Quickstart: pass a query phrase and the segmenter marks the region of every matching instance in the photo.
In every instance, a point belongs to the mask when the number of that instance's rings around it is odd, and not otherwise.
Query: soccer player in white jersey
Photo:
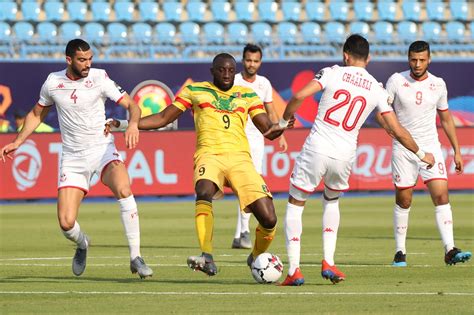
[[[302,232],[302,215],[305,203],[308,197],[324,178],[323,211],[322,225],[323,255],[321,273],[322,277],[336,284],[347,277],[335,267],[334,256],[340,217],[338,200],[340,192],[348,190],[348,180],[355,157],[359,130],[369,115],[375,108],[379,110],[394,136],[405,146],[430,166],[435,162],[432,154],[421,151],[410,135],[398,122],[392,109],[388,104],[388,94],[376,80],[365,69],[369,61],[369,44],[366,39],[359,35],[350,35],[343,46],[343,67],[335,66],[324,68],[316,74],[315,78],[292,97],[284,112],[280,125],[284,126],[300,106],[305,98],[323,90],[316,119],[297,159],[290,180],[290,188],[285,220],[285,234],[289,265],[288,275],[281,285],[292,286],[302,285],[305,281],[300,269],[300,244]]]
[[[472,254],[456,248],[454,243],[452,210],[449,201],[447,179],[447,172],[436,128],[436,111],[442,126],[453,148],[456,174],[461,174],[463,170],[463,163],[453,120],[448,108],[447,89],[444,80],[428,72],[428,68],[430,61],[430,48],[428,43],[423,41],[415,41],[409,46],[408,57],[410,70],[394,74],[388,79],[386,88],[388,92],[396,115],[400,122],[410,133],[423,150],[427,150],[433,153],[435,158],[435,166],[429,170],[425,169],[413,154],[407,150],[394,138],[393,143],[392,166],[392,176],[395,187],[396,195],[393,218],[394,222],[394,234],[396,246],[396,252],[393,262],[393,266],[407,266],[406,259],[406,239],[409,215],[414,187],[420,174],[427,186],[435,208],[436,223],[444,246],[445,254],[444,259],[445,263],[450,265],[469,260]]]
[[[81,229],[76,220],[81,202],[89,190],[91,179],[94,174],[100,176],[101,181],[109,188],[117,199],[121,210],[121,216],[129,246],[131,271],[143,278],[152,275],[152,270],[146,265],[141,256],[139,223],[137,205],[131,190],[129,177],[120,154],[116,151],[113,135],[104,135],[104,127],[106,123],[104,101],[108,98],[129,110],[130,123],[125,133],[126,148],[135,148],[139,139],[138,123],[141,113],[140,109],[125,91],[109,78],[104,70],[91,68],[93,53],[88,43],[80,39],[75,39],[68,42],[65,52],[66,56],[67,69],[49,74],[41,89],[39,101],[28,114],[22,129],[13,142],[0,149],[0,157],[5,163],[5,156],[12,158],[12,154],[33,132],[44,119],[54,103],[57,109],[62,140],[62,150],[59,173],[57,213],[60,227],[65,237],[78,245],[72,263],[72,271],[78,277],[85,271],[88,247],[90,243],[88,237]]]
[[[259,46],[252,44],[247,44],[243,50],[243,57],[242,61],[243,67],[243,71],[235,75],[234,85],[244,86],[252,88],[263,102],[270,119],[274,122],[278,122],[279,118],[273,106],[272,87],[270,81],[265,77],[257,74],[261,66],[263,53]],[[254,166],[259,174],[263,174],[264,144],[264,137],[260,131],[256,128],[251,119],[249,119],[246,126],[245,130],[250,147],[251,154]],[[236,228],[234,238],[232,244],[232,248],[241,248],[248,249],[252,248],[249,224],[251,214],[244,212],[238,207],[237,211],[238,213]],[[287,151],[287,143],[283,134],[278,139],[281,152]]]

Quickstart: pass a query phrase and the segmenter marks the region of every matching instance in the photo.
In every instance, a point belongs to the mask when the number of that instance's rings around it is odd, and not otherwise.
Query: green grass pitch
[[[230,249],[236,221],[237,201],[229,200],[215,202],[214,256],[219,269],[218,275],[211,277],[189,270],[186,265],[186,256],[199,254],[194,225],[194,202],[138,202],[140,214],[142,254],[155,273],[152,278],[142,280],[130,273],[128,251],[119,216],[118,205],[114,202],[83,203],[78,220],[92,241],[86,272],[80,277],[75,277],[70,269],[75,246],[61,235],[57,222],[55,204],[36,203],[0,204],[0,314],[34,313],[95,314],[113,313],[198,314],[216,313],[223,314],[420,314],[474,314],[474,262],[449,266],[444,265],[442,244],[435,224],[434,208],[428,195],[416,195],[413,202],[408,233],[408,268],[395,268],[390,266],[394,253],[394,243],[392,233],[393,196],[355,197],[346,196],[341,199],[341,223],[336,254],[336,264],[347,276],[347,281],[334,285],[320,277],[320,265],[322,257],[321,230],[321,201],[315,198],[308,201],[303,217],[302,268],[306,283],[300,287],[284,287],[256,284],[245,263],[249,251]],[[453,208],[456,245],[464,250],[474,251],[474,197],[472,193],[450,195]],[[283,222],[286,200],[278,198],[275,203],[279,220],[277,235],[269,251],[280,256],[285,265],[287,261],[283,230]],[[252,217],[251,228],[255,229],[256,221]]]

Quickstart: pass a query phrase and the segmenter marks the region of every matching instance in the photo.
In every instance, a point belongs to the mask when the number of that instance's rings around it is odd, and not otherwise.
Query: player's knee
[[[340,191],[336,191],[328,188],[329,187],[325,187],[324,192],[324,198],[327,200],[334,200],[339,198],[341,192]]]
[[[433,202],[435,206],[444,205],[449,203],[449,199],[447,194],[440,194],[442,195],[437,195],[433,197]]]
[[[268,214],[261,219],[259,223],[260,223],[260,225],[266,229],[272,229],[276,226],[277,222],[277,219],[276,214],[272,213],[274,214]]]
[[[404,209],[407,209],[411,207],[411,199],[407,199],[409,200],[397,200],[396,204],[400,207]]]
[[[129,197],[131,195],[132,195],[131,187],[127,185],[128,186],[123,186],[118,188],[117,193],[118,194],[117,199],[121,199]]]
[[[60,227],[63,231],[67,231],[72,229],[73,228],[75,223],[75,219],[73,218],[69,218],[65,216],[59,218],[59,223]]]

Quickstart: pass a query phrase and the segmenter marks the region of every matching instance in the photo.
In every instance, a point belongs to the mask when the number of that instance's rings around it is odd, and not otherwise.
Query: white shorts
[[[87,194],[90,187],[92,177],[96,175],[100,177],[102,172],[108,164],[114,161],[118,161],[123,162],[123,159],[116,149],[114,143],[110,143],[97,147],[76,153],[64,152],[61,157],[58,184],[58,190],[62,188],[71,187],[79,188]]]
[[[324,183],[327,188],[334,191],[344,191],[348,190],[349,186],[348,182],[352,167],[353,161],[344,161],[335,159],[319,153],[303,149],[296,159],[295,165],[290,180],[292,186],[306,193],[312,193],[324,178]]]
[[[253,134],[248,134],[247,136],[250,148],[251,157],[256,170],[259,174],[263,174],[263,168],[264,146],[264,138],[262,134],[252,135]]]
[[[392,156],[392,181],[397,188],[410,188],[415,186],[419,175],[421,175],[423,182],[426,183],[432,180],[447,180],[446,168],[444,158],[440,146],[435,146],[428,148],[423,148],[424,152],[429,152],[433,154],[435,159],[435,164],[431,169],[427,170],[427,164],[423,162],[413,153],[407,149],[394,146]]]

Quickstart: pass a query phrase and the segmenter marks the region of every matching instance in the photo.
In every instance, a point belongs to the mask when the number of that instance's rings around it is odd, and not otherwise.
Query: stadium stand
[[[116,16],[116,20],[121,21],[132,21],[133,19],[135,8],[134,10],[134,5],[132,2],[126,1],[122,1],[118,2],[115,2],[114,7],[115,14]]]
[[[201,22],[205,21],[206,5],[204,2],[195,0],[193,1],[189,1],[186,5],[186,11],[188,15],[188,20],[192,21]]]
[[[242,23],[238,22],[228,23],[227,29],[228,39],[230,44],[245,44],[247,41],[249,31],[246,25]]]
[[[159,10],[159,6],[158,3],[154,2],[140,2],[138,7],[139,9],[140,16],[140,20],[144,22],[155,22],[157,19]]]
[[[261,21],[271,22],[275,22],[277,21],[276,16],[278,9],[278,3],[275,1],[262,1],[258,2],[258,7],[259,17]]]
[[[428,22],[423,22],[422,27],[423,39],[431,43],[433,42],[437,42],[442,40],[441,36],[441,32],[442,30],[441,26],[438,22],[430,21],[426,21]]]
[[[23,2],[21,5],[21,10],[23,18],[23,20],[28,21],[39,21],[40,9],[39,3],[35,2],[31,2],[27,1],[29,2]]]
[[[237,20],[242,22],[247,21],[253,21],[253,17],[255,10],[255,4],[252,2],[242,1],[238,1],[234,3],[236,16]]]
[[[298,30],[297,32],[297,27],[294,23],[290,22],[282,22],[277,25],[277,31],[279,38],[280,41],[285,44],[295,44]]]
[[[85,19],[87,11],[87,4],[83,2],[68,2],[67,7],[67,11],[69,16],[69,20],[76,21],[85,21]]]
[[[210,7],[214,21],[221,22],[229,22],[229,15],[231,10],[231,6],[229,2],[225,1],[215,1],[211,2]]]
[[[15,21],[18,10],[17,4],[12,1],[7,1],[5,2],[0,2],[0,21]]]
[[[355,15],[355,19],[357,20],[364,21],[371,21],[372,19],[373,14],[374,10],[374,3],[369,1],[356,1],[358,2],[354,2],[354,7],[353,7]]]
[[[283,15],[283,19],[286,21],[293,21],[297,22],[300,21],[301,11],[301,5],[299,2],[295,1],[283,1],[281,5],[281,7]]]
[[[263,22],[257,22],[251,25],[251,31],[254,42],[261,44],[268,44],[271,42],[272,38],[271,36],[272,32],[272,28],[269,23]]]
[[[325,7],[324,3],[320,2],[317,0],[307,0],[305,5],[305,9],[308,19],[312,21],[324,21],[325,19]]]
[[[370,34],[370,27],[368,23],[360,21],[355,21],[350,24],[350,33],[353,34],[359,34],[367,38]]]
[[[81,33],[81,28],[77,23],[71,22],[64,22],[66,23],[62,23],[59,29],[59,33],[61,38],[65,42],[69,41],[70,40],[81,36],[82,32]]]
[[[377,7],[378,15],[380,20],[390,21],[392,22],[397,20],[396,16],[397,14],[397,4],[393,1],[380,1],[377,3]]]
[[[347,2],[343,1],[331,1],[329,5],[329,9],[331,16],[332,20],[343,21],[348,21],[349,5]]]
[[[64,8],[64,4],[61,2],[51,1],[53,2],[46,2],[44,5],[44,9],[47,21],[59,21],[63,20],[63,16],[65,11]]]

